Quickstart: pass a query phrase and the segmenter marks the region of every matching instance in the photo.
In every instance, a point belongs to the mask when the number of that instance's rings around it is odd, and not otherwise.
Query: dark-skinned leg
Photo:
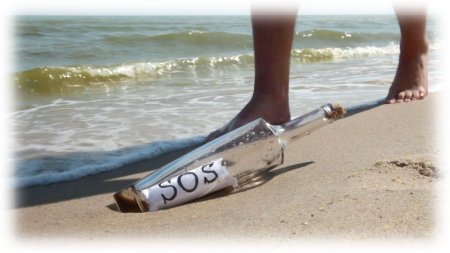
[[[256,13],[253,9],[252,16],[253,39],[255,60],[255,70],[254,91],[250,100],[244,107],[231,121],[221,128],[213,132],[207,137],[207,142],[258,118],[263,118],[268,122],[275,125],[284,123],[290,120],[289,99],[288,95],[289,89],[289,78],[290,56],[291,51],[297,12],[285,13],[277,15],[268,15]]]
[[[426,33],[426,11],[425,7],[421,8],[417,8],[413,11],[405,10],[401,7],[395,7],[396,13],[401,32],[400,50],[399,61],[396,74],[386,99],[386,103],[399,103],[422,99],[426,97],[428,93],[428,41]]]

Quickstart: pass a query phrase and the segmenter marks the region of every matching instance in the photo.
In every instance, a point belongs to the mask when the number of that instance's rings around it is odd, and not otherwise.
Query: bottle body
[[[200,192],[209,193],[211,190],[204,190],[211,185],[202,182],[211,181],[214,177],[206,177],[205,173],[199,174],[203,166],[213,163],[220,160],[224,168],[218,166],[216,170],[210,169],[210,173],[220,175],[226,174],[229,175],[222,180],[229,183],[221,184],[224,187],[230,186],[237,187],[241,183],[240,176],[248,177],[248,171],[255,171],[268,170],[283,163],[283,148],[279,141],[279,137],[271,125],[262,119],[257,119],[216,139],[201,146],[187,154],[173,161],[151,174],[136,182],[128,188],[114,195],[120,210],[126,212],[127,210],[144,212],[155,210],[148,198],[148,189],[155,185],[167,186],[173,191],[160,194],[162,201],[166,200],[167,208],[173,206],[172,204],[175,199],[167,201],[173,196],[175,191],[179,197],[186,200],[182,203],[204,196],[197,193]],[[181,197],[181,194],[190,195],[192,198]],[[196,184],[195,191],[190,192]],[[212,190],[221,190],[220,187]],[[189,177],[192,182],[188,182]],[[140,208],[135,208],[137,204]],[[184,188],[189,191],[183,191]]]
[[[172,207],[198,198],[215,191],[228,187],[238,188],[243,185],[253,183],[252,179],[256,178],[262,173],[284,163],[284,151],[288,142],[294,141],[345,115],[345,110],[339,105],[327,104],[313,111],[279,126],[274,126],[261,119],[257,119],[207,143],[197,148],[185,155],[169,163],[153,173],[139,180],[127,188],[114,195],[117,205],[122,212],[147,212]]]

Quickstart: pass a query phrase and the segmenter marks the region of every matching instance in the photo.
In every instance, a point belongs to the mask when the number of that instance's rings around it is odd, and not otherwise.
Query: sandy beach
[[[148,213],[121,213],[115,210],[113,193],[188,151],[189,149],[163,155],[157,158],[129,165],[114,171],[86,177],[79,180],[52,185],[32,187],[16,190],[16,206],[10,210],[14,217],[15,234],[17,238],[79,238],[83,239],[116,238],[139,238],[148,240],[190,238],[233,239],[237,241],[252,239],[295,240],[305,238],[341,238],[354,239],[377,238],[432,238],[436,234],[437,184],[440,180],[437,165],[438,148],[436,138],[437,127],[434,118],[439,94],[431,94],[426,100],[396,105],[385,105],[333,123],[287,147],[285,164],[267,174],[268,181],[260,186],[243,192],[221,196],[217,195],[171,209]]]

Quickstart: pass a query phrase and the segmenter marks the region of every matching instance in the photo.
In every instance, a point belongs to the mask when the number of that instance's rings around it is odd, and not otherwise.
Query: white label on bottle
[[[196,168],[146,189],[140,191],[141,192],[149,206],[151,211],[172,207],[176,206],[201,197],[207,194],[224,188],[230,186],[234,186],[237,184],[237,180],[228,173],[226,166],[222,164],[223,159],[221,158]]]

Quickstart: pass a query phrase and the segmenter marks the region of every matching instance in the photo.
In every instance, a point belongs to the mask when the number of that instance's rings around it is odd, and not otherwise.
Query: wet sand
[[[439,154],[434,117],[439,94],[431,94],[426,100],[396,105],[385,105],[331,124],[289,146],[285,156],[285,164],[268,174],[268,181],[260,186],[249,190],[223,196],[218,195],[171,209],[149,213],[121,213],[116,211],[113,200],[113,193],[188,151],[187,149],[126,166],[118,170],[91,176],[65,183],[21,189],[16,191],[16,206],[8,211],[14,216],[15,236],[23,240],[44,238],[48,239],[59,238],[91,240],[118,238],[124,240],[135,238],[149,242],[167,239],[193,239],[206,238],[219,241],[231,239],[235,242],[250,242],[259,240],[293,242],[305,239],[341,238],[355,240],[370,238],[432,238],[436,235],[437,185],[440,179],[437,158]]]

